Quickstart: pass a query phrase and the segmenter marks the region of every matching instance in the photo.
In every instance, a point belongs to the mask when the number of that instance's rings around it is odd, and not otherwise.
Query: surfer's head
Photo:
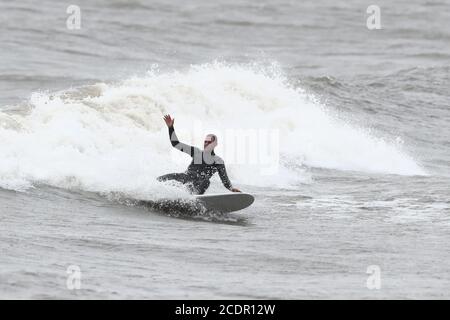
[[[214,149],[217,145],[217,136],[213,134],[209,134],[205,137],[204,142],[204,150],[208,150],[210,151],[214,150]]]

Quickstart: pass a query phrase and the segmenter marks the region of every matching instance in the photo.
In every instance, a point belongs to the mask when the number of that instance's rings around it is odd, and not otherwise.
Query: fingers
[[[174,118],[170,118],[172,117],[168,114],[167,114],[163,116],[163,118],[165,122],[168,127],[172,127],[174,123]]]
[[[171,115],[166,114],[163,118],[166,123],[170,123],[172,120],[170,116]]]

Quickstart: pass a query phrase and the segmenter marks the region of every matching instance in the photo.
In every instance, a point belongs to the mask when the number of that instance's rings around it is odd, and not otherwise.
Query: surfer
[[[217,137],[213,134],[209,134],[205,137],[203,150],[180,142],[177,137],[174,128],[174,119],[169,115],[165,115],[164,120],[169,130],[169,137],[173,147],[191,156],[192,160],[185,173],[173,173],[164,175],[157,178],[160,181],[174,180],[186,185],[191,193],[198,194],[202,194],[206,191],[210,184],[210,179],[217,171],[224,186],[232,192],[242,192],[238,189],[233,187],[227,175],[224,161],[214,153],[214,149],[217,145]]]

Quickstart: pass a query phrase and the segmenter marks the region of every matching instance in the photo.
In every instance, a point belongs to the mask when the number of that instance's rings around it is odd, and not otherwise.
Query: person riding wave
[[[172,173],[157,177],[158,181],[165,181],[172,180],[177,181],[187,186],[190,192],[196,194],[204,194],[210,184],[210,179],[217,171],[224,186],[232,192],[242,192],[238,189],[233,187],[228,177],[224,162],[221,158],[214,153],[214,149],[217,145],[217,137],[213,134],[209,134],[205,137],[203,150],[180,142],[177,137],[174,128],[174,119],[169,115],[165,115],[164,120],[169,130],[169,137],[173,147],[191,156],[192,160],[185,173]]]

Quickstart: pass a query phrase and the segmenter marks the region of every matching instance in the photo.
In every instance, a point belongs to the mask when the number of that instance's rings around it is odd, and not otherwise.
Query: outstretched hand
[[[234,188],[229,189],[233,192],[241,192],[239,189],[235,188]]]
[[[169,128],[172,127],[173,127],[174,123],[174,118],[170,118],[172,117],[168,114],[163,117],[165,118],[163,118],[166,124]]]

